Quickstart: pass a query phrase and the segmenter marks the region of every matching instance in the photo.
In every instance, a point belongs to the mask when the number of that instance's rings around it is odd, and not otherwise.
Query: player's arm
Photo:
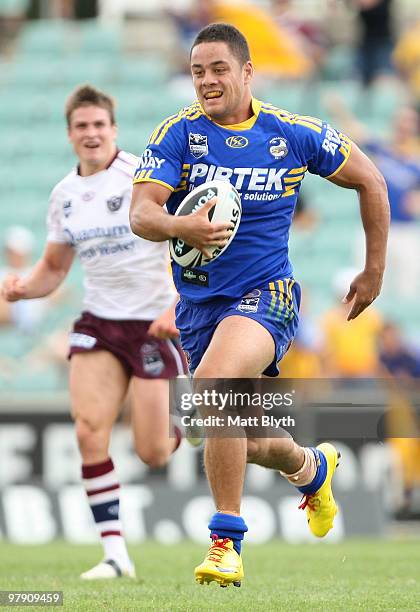
[[[74,250],[70,245],[63,243],[48,242],[43,255],[33,268],[27,277],[21,278],[15,275],[9,275],[2,284],[2,295],[5,300],[12,302],[22,299],[29,299],[43,297],[50,294],[59,286],[66,276],[72,264],[74,257]]]
[[[185,243],[198,249],[206,255],[211,256],[205,249],[210,246],[224,246],[233,227],[232,223],[210,223],[207,212],[216,204],[216,199],[211,200],[205,204],[196,212],[187,216],[176,216],[168,214],[163,208],[171,193],[170,189],[162,185],[152,182],[143,182],[134,184],[130,212],[130,223],[133,233],[148,240],[160,242],[176,237],[182,239]]]
[[[171,193],[170,189],[160,184],[149,182],[134,184],[133,188],[130,212],[130,223],[133,233],[141,237],[152,241],[159,242],[167,240],[176,235],[174,232],[174,224],[175,220],[173,216],[168,214],[163,208]]]
[[[390,209],[388,199],[386,183],[382,175],[370,159],[353,143],[349,158],[343,167],[329,180],[342,187],[356,189],[359,195],[361,216],[366,239],[366,247],[365,268],[352,282],[348,293],[343,300],[348,303],[354,299],[352,307],[348,316],[348,320],[354,319],[369,306],[380,293],[385,265],[387,239],[390,219]]]

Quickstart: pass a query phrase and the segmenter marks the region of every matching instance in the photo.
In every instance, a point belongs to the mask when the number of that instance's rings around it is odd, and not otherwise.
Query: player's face
[[[116,126],[112,124],[109,113],[106,109],[94,105],[90,106],[83,106],[75,109],[71,114],[68,132],[69,140],[72,144],[76,154],[80,161],[82,170],[85,169],[89,172],[105,168],[115,152]]]
[[[251,101],[251,94],[249,86],[253,73],[253,68],[251,62],[242,65],[225,42],[210,42],[200,44],[194,47],[191,56],[191,66],[193,81],[198,99],[205,112],[214,120],[223,124],[237,123],[245,120],[250,117]]]

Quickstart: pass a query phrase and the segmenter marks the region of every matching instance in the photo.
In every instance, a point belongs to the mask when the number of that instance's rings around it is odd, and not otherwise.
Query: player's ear
[[[251,61],[247,61],[244,65],[243,67],[244,81],[245,84],[249,84],[253,77],[254,71],[254,69],[253,65]]]

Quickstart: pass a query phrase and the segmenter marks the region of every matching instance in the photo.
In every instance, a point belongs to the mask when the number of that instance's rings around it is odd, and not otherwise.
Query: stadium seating
[[[9,225],[19,223],[32,228],[39,242],[37,252],[41,250],[45,235],[45,219],[48,197],[52,186],[68,172],[74,163],[74,157],[67,143],[63,108],[66,97],[75,85],[87,81],[104,88],[116,97],[120,146],[137,154],[141,153],[153,128],[163,118],[175,112],[184,104],[181,91],[178,100],[169,84],[170,68],[162,56],[146,55],[137,56],[124,51],[123,31],[119,27],[99,26],[96,22],[76,23],[50,20],[29,23],[23,28],[13,58],[1,61],[0,80],[0,138],[3,150],[8,153],[0,167],[0,182],[3,196],[0,211],[0,246],[4,231]],[[305,180],[305,193],[310,207],[316,210],[318,219],[315,231],[309,233],[303,230],[292,232],[291,251],[296,273],[311,295],[311,307],[317,315],[331,302],[331,280],[335,270],[351,265],[356,230],[359,226],[357,198],[353,192],[339,189],[325,181],[310,177]],[[310,114],[323,114],[322,97],[338,86],[329,80],[324,86],[314,84],[309,97],[307,86],[297,83],[281,83],[261,84],[257,95],[283,108]],[[398,91],[394,90],[386,94],[373,91],[370,103],[363,109],[364,115],[381,131],[385,131],[388,122],[400,98]],[[361,93],[358,85],[350,81],[340,82],[340,90],[352,108],[359,106]],[[12,342],[8,334],[0,335],[1,353],[18,355],[27,345]],[[80,272],[78,268],[70,280],[75,296],[72,307],[76,309],[80,294]],[[404,312],[404,327],[413,329],[417,312]],[[57,324],[68,316],[68,309],[58,310]],[[381,303],[384,312],[394,312],[391,304]],[[58,380],[52,376],[45,384],[55,386]]]

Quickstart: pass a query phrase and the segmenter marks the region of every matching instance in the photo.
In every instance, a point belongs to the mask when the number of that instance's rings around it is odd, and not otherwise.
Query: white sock
[[[124,538],[121,536],[108,536],[102,538],[102,542],[104,550],[105,555],[105,559],[113,559],[124,569],[132,567],[132,563],[130,560],[126,546]]]

